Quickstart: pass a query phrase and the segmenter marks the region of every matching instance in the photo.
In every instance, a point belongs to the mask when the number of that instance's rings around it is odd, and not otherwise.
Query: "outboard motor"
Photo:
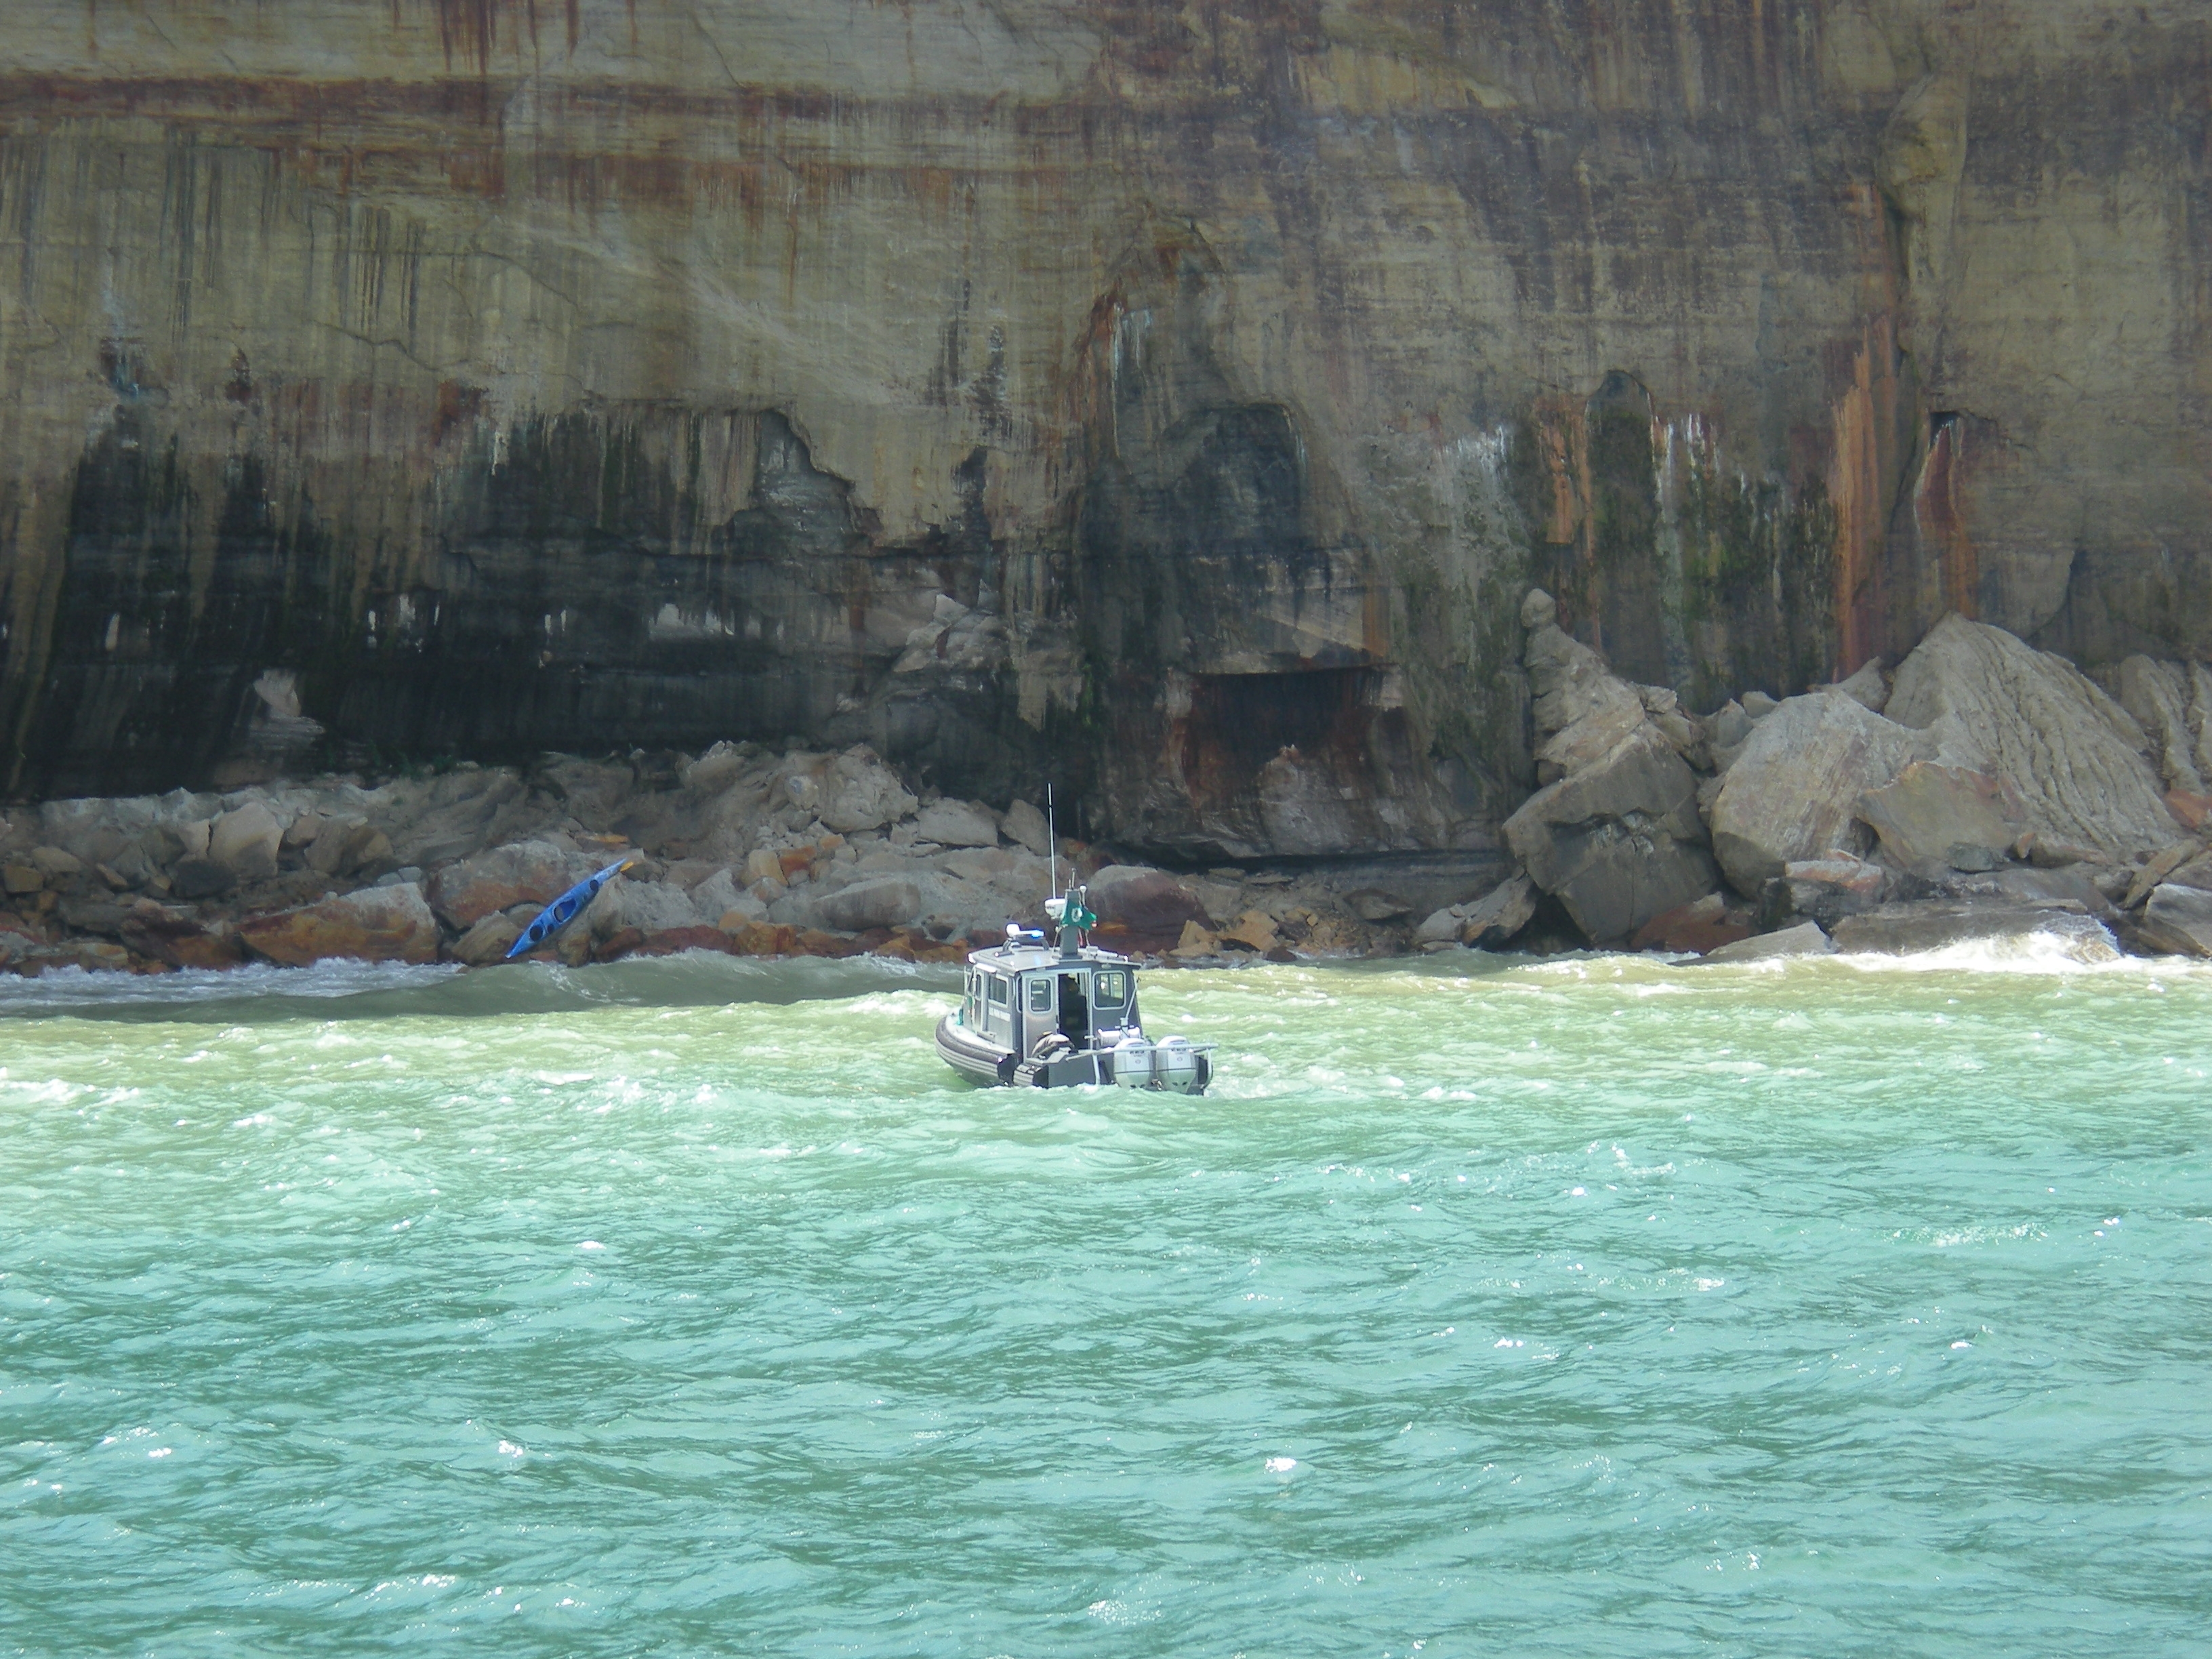
[[[1154,1051],[1152,1077],[1163,1088],[1188,1092],[1200,1079],[1200,1056],[1185,1037],[1171,1036],[1158,1041]]]
[[[1139,1034],[1124,1037],[1112,1050],[1114,1082],[1119,1086],[1133,1089],[1151,1087],[1153,1080],[1155,1047],[1149,1039]]]

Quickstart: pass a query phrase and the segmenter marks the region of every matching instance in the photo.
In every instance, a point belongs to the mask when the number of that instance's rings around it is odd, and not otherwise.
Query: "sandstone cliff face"
[[[1080,798],[1090,831],[1192,856],[1484,845],[1533,783],[1516,605],[1533,580],[1622,675],[1706,708],[1753,684],[1790,692],[1906,649],[1948,610],[1994,623],[2085,663],[2212,656],[2210,23],[2185,0],[1766,0],[1518,5],[1368,0],[778,4],[728,0],[310,0],[252,9],[18,0],[0,100],[0,769],[23,795],[227,781],[320,757],[703,746],[721,737],[868,743],[954,793],[999,800],[1048,773]]]

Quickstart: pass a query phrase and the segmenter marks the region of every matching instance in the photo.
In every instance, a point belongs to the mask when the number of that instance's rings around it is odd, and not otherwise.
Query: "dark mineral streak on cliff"
[[[1706,708],[1752,686],[1784,693],[1903,652],[1953,610],[2082,658],[2212,656],[2210,21],[2185,0],[1569,1],[1544,8],[1422,0],[997,1],[844,10],[645,0],[298,0],[240,32],[216,19],[31,0],[13,9],[0,121],[0,770],[15,794],[146,788],[243,775],[321,732],[324,758],[702,746],[720,737],[871,744],[951,791],[996,799],[1051,776],[1084,793],[1095,829],[1188,857],[1483,846],[1533,783],[1516,606],[1531,583],[1624,675]]]

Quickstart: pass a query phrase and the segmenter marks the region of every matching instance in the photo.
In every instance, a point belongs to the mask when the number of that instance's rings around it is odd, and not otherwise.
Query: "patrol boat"
[[[1170,1036],[1154,1042],[1144,1034],[1139,1013],[1136,968],[1129,957],[1090,945],[1086,932],[1098,919],[1085,906],[1085,890],[1079,885],[1045,906],[1058,931],[1056,945],[1048,945],[1044,933],[1009,923],[1006,945],[969,953],[963,1006],[939,1023],[934,1041],[940,1056],[957,1071],[981,1083],[1048,1087],[1097,1084],[1202,1095],[1213,1077],[1212,1044]]]

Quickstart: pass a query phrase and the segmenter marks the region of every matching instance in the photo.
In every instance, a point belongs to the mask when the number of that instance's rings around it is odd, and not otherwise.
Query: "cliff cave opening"
[[[1262,771],[1282,757],[1294,754],[1303,764],[1347,780],[1364,776],[1373,694],[1382,677],[1379,668],[1359,667],[1237,674],[1203,674],[1192,677],[1189,712],[1182,725],[1180,760],[1192,801],[1202,814],[1230,811],[1257,802]]]

